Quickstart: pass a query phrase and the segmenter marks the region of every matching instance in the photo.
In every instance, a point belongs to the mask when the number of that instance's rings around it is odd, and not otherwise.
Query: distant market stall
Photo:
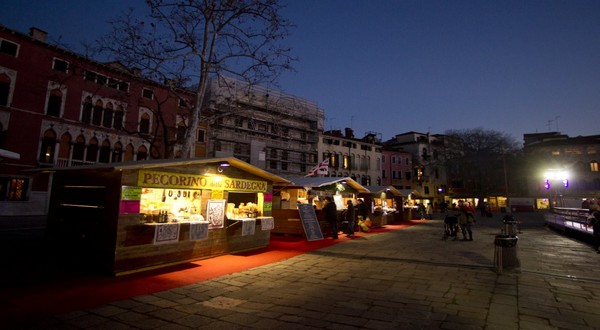
[[[378,227],[394,222],[402,220],[402,206],[403,201],[402,194],[399,190],[392,186],[368,186],[364,187],[370,192],[366,193],[360,193],[359,197],[364,199],[366,204],[371,206],[370,218],[373,226]]]
[[[268,245],[273,224],[271,213],[272,188],[274,183],[279,185],[289,183],[286,180],[235,158],[205,158],[201,159],[149,161],[50,169],[52,184],[48,225],[48,238],[63,261],[90,269],[97,272],[120,274],[181,263],[204,258],[261,248]]]
[[[338,212],[338,216],[346,207],[346,201],[350,199],[355,201],[359,193],[369,193],[368,190],[350,177],[289,177],[285,179],[290,182],[280,184],[274,183],[273,196],[273,209],[272,214],[275,224],[274,228],[272,232],[278,234],[305,235],[298,209],[298,204],[312,204],[318,216],[323,206],[324,197],[332,197],[336,205]],[[331,230],[326,222],[319,221],[322,232],[326,235],[331,235]]]

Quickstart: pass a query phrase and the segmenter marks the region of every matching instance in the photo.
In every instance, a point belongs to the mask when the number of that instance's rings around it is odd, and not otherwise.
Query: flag
[[[318,164],[318,165],[314,167],[308,172],[306,176],[321,175],[319,174],[327,175],[328,173],[329,163],[329,159],[326,159]]]

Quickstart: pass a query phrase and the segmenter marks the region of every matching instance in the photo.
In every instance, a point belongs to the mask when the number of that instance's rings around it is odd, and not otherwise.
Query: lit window
[[[24,201],[28,199],[27,194],[29,186],[29,179],[21,177],[0,177],[0,185],[1,189],[0,200],[13,201]]]
[[[593,172],[598,172],[599,170],[599,163],[597,161],[594,161],[590,162],[590,170]]]
[[[54,163],[55,151],[57,141],[56,137],[56,133],[52,130],[45,131],[45,133],[41,143],[39,162],[46,164],[50,164]]]

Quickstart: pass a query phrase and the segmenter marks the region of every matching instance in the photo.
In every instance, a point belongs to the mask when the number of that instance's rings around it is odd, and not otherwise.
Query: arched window
[[[132,144],[128,144],[125,150],[124,161],[132,161],[134,157],[134,148]]]
[[[102,121],[103,111],[103,104],[101,100],[97,100],[93,109],[92,122],[93,125],[100,126]]]
[[[100,148],[98,162],[103,163],[109,163],[110,161],[110,143],[108,140],[104,140]]]
[[[123,127],[124,111],[123,107],[119,105],[115,111],[114,114],[114,122],[113,127],[118,130],[121,130]]]
[[[56,89],[53,89],[49,92],[47,105],[46,114],[49,116],[60,117],[61,111],[62,106],[63,94],[59,88],[54,88]]]
[[[113,107],[112,103],[108,102],[106,106],[103,113],[102,126],[109,128],[113,127],[112,126],[113,114]]]
[[[123,147],[121,143],[120,142],[116,142],[118,143],[115,143],[112,156],[112,162],[120,162],[122,161],[123,153]]]
[[[39,160],[40,163],[50,164],[54,163],[55,152],[56,142],[57,144],[56,133],[52,130],[48,130],[44,133],[44,137],[42,139]]]
[[[97,160],[99,147],[98,145],[98,141],[96,138],[92,138],[89,143],[87,150],[86,157],[85,161],[95,163]]]
[[[11,80],[9,76],[3,73],[1,74],[0,75],[0,106],[7,106],[10,93]]]
[[[147,148],[145,146],[141,146],[138,148],[137,155],[137,160],[145,160],[147,157]]]
[[[61,136],[60,140],[60,144],[58,154],[58,160],[59,160],[65,163],[67,162],[70,156],[70,152],[71,146],[72,137],[70,133],[65,133]]]
[[[88,96],[84,101],[82,109],[81,118],[81,122],[85,124],[90,124],[92,116],[93,108],[92,98]]]
[[[147,113],[143,113],[140,118],[139,132],[143,134],[149,134],[150,132],[150,115]]]
[[[75,160],[82,162],[84,160],[85,150],[85,139],[83,135],[79,135],[76,140],[74,145],[73,146],[73,154],[72,159]]]

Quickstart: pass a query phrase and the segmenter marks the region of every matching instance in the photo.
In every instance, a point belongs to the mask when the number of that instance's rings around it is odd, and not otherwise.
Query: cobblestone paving
[[[593,252],[589,244],[565,236],[545,228],[540,214],[517,214],[516,218],[522,222],[522,231],[515,251],[521,266],[499,272],[494,257],[494,239],[501,229],[501,215],[479,219],[474,229],[474,242],[442,240],[443,225],[441,220],[434,220],[398,231],[362,237],[275,263],[224,276],[215,279],[146,296],[134,297],[130,299],[54,317],[37,324],[34,328],[49,329],[357,329],[600,329],[600,255]]]

